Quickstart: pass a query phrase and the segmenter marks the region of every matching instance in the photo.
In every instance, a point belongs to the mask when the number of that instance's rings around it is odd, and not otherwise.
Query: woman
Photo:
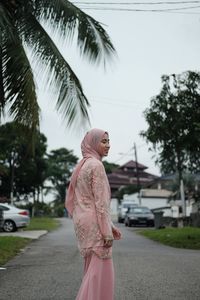
[[[85,136],[81,144],[83,158],[78,164],[73,172],[66,199],[66,207],[73,220],[78,243],[79,250],[85,261],[84,268],[84,275],[80,289],[77,296],[76,300],[112,300],[114,296],[114,274],[112,258],[112,248],[113,240],[122,238],[119,230],[112,224],[110,214],[110,189],[108,181],[102,161],[103,156],[107,156],[110,148],[108,132],[98,129],[91,129]]]

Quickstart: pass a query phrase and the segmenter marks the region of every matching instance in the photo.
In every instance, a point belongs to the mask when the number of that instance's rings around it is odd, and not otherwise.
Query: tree
[[[74,168],[78,160],[78,158],[72,153],[74,152],[65,148],[61,148],[56,150],[52,150],[48,156],[48,179],[52,183],[53,187],[51,190],[53,189],[56,201],[63,204],[65,197],[66,192],[66,188],[70,180],[71,175]]]
[[[45,180],[45,176],[47,165],[45,157],[47,145],[46,143],[47,141],[45,136],[41,133],[37,132],[35,144],[35,155],[31,156],[28,150],[29,145],[26,136],[26,130],[23,125],[20,126],[14,122],[10,122],[0,126],[0,164],[2,172],[1,173],[2,184],[0,187],[0,194],[7,197],[12,199],[14,194],[15,197],[26,196],[31,193],[35,195],[37,191],[38,196]]]
[[[120,166],[119,165],[114,163],[110,163],[106,161],[103,161],[103,164],[105,168],[106,173],[108,174],[114,172],[112,171],[116,169]]]
[[[147,130],[141,132],[141,135],[149,142],[153,145],[150,149],[158,152],[157,162],[161,169],[162,173],[178,173],[180,182],[182,178],[183,171],[196,172],[200,170],[200,73],[188,71],[179,75],[166,76],[162,76],[162,87],[160,93],[156,96],[152,98],[150,108],[146,109],[144,113],[148,126]]]
[[[139,192],[138,187],[137,185],[131,184],[130,185],[123,187],[119,188],[119,189],[116,193],[116,198],[120,199],[118,200],[120,201],[122,200],[124,195],[127,194],[129,195],[135,193]]]
[[[65,118],[70,126],[76,119],[81,117],[88,120],[88,115],[87,108],[89,104],[78,79],[68,63],[64,59],[47,31],[48,28],[53,32],[59,33],[62,38],[66,37],[72,39],[75,35],[77,38],[77,45],[80,51],[81,55],[86,57],[92,62],[99,62],[103,59],[104,63],[107,58],[111,57],[115,50],[106,32],[98,22],[75,6],[67,0],[10,0],[6,1],[0,0],[0,118],[8,106],[9,113],[17,122],[30,128],[32,133],[35,132],[39,125],[39,105],[37,99],[35,78],[33,72],[30,60],[27,55],[27,50],[31,51],[32,56],[37,64],[42,65],[46,72],[47,76],[47,82],[55,87],[57,91],[56,104],[57,110],[63,114],[64,120]]]

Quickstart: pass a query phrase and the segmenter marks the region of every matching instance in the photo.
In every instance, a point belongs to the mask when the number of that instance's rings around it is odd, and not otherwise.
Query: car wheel
[[[129,219],[128,222],[128,227],[131,227],[131,223]]]
[[[13,232],[17,230],[15,223],[11,220],[7,220],[4,222],[3,229],[5,232]]]

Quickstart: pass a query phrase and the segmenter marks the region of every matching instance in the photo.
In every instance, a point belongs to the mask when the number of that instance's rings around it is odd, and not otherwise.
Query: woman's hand
[[[113,236],[115,240],[118,240],[122,238],[122,235],[119,229],[114,226],[113,225],[112,230]]]
[[[113,240],[104,240],[104,247],[107,248],[108,248],[112,247],[113,243]]]
[[[112,247],[113,243],[113,239],[109,238],[104,238],[104,247],[108,248]]]

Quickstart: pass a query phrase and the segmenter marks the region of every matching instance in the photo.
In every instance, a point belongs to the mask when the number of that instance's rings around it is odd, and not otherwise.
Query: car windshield
[[[136,214],[148,214],[152,212],[148,209],[150,208],[144,207],[139,207],[135,208],[131,208],[130,212]]]

